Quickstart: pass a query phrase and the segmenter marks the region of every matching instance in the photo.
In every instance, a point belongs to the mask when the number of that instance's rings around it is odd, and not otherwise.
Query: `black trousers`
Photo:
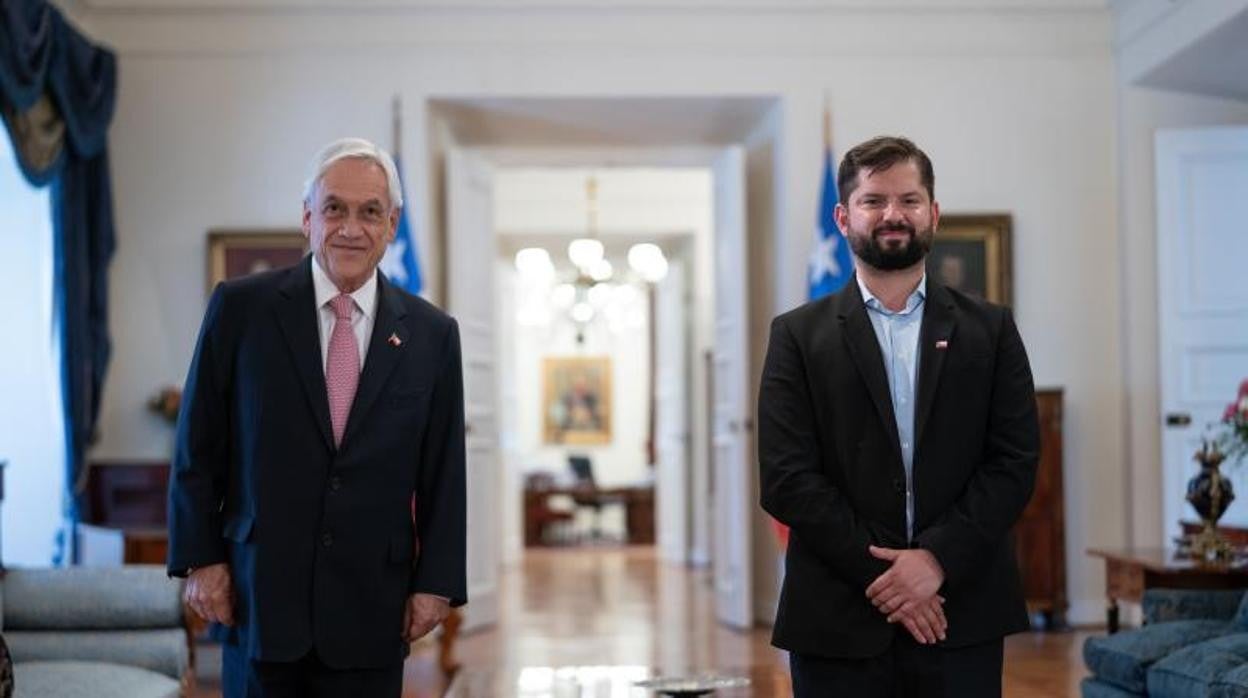
[[[295,662],[265,662],[250,659],[242,649],[235,645],[223,642],[222,690],[224,698],[338,698],[347,696],[365,698],[398,698],[402,691],[403,664],[400,660],[391,667],[376,669],[335,670],[325,665],[313,651]]]
[[[1003,643],[1000,639],[983,644],[960,648],[918,645],[908,634],[899,632],[892,646],[882,655],[865,659],[839,659],[790,653],[790,668],[795,698],[1000,698],[1002,693]]]

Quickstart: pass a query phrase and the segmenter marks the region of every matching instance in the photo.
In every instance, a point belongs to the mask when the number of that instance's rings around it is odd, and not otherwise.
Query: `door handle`
[[[1167,427],[1185,427],[1190,425],[1192,421],[1191,415],[1188,413],[1170,413],[1165,416],[1165,423]]]

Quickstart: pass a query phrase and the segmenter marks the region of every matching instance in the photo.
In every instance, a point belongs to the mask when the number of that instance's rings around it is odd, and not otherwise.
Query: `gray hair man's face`
[[[367,158],[348,157],[334,162],[323,174],[312,190],[310,199],[303,204],[303,231],[319,264],[341,292],[349,293],[359,288],[373,275],[389,243],[393,240],[398,219],[398,210],[391,205],[386,174],[381,166]]]

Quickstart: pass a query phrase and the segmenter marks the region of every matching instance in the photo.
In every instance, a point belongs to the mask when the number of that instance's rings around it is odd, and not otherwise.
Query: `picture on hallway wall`
[[[218,282],[260,272],[294,265],[307,253],[306,237],[298,230],[284,230],[215,230],[208,233],[208,260],[207,289],[210,294]]]
[[[1012,220],[1010,214],[949,214],[941,216],[933,247],[927,259],[927,271],[929,278],[947,286],[998,304],[1012,305],[1011,256],[1011,240]]]
[[[611,359],[607,356],[584,357],[547,357],[543,359],[543,440],[545,444],[602,445],[612,441],[612,384]]]

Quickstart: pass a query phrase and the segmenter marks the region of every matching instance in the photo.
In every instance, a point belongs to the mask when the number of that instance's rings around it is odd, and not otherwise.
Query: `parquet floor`
[[[721,691],[719,696],[788,696],[790,692],[784,655],[769,645],[767,628],[743,632],[724,628],[715,622],[709,572],[659,562],[652,547],[529,549],[521,563],[502,572],[499,620],[495,628],[461,637],[456,654],[463,667],[449,686],[437,671],[432,648],[416,649],[405,667],[404,698],[424,698],[444,694],[474,698],[514,696],[561,698],[565,696],[639,698],[650,694],[630,686],[635,679],[658,675],[686,675],[709,672],[750,677],[752,688]],[[1084,675],[1080,652],[1087,631],[1023,634],[1006,640],[1005,695],[1010,698],[1061,698],[1078,696],[1078,682]],[[197,698],[220,698],[219,686],[211,678],[216,669],[204,665]],[[211,651],[201,654],[206,664],[219,660]]]

